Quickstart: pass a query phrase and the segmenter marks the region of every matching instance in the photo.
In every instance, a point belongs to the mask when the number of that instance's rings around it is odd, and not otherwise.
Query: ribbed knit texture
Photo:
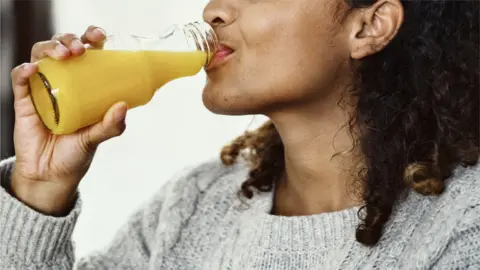
[[[242,164],[226,167],[217,162],[209,162],[183,172],[169,181],[144,205],[136,212],[119,232],[109,246],[89,256],[75,260],[71,235],[81,208],[81,199],[78,195],[75,207],[66,217],[56,218],[43,215],[27,207],[0,188],[0,269],[71,269],[74,265],[80,269],[302,269],[480,269],[480,165],[469,168],[458,167],[447,183],[447,189],[441,196],[427,197],[410,192],[407,198],[396,206],[379,243],[373,248],[363,246],[355,241],[355,230],[359,221],[357,208],[311,216],[283,217],[270,215],[273,199],[273,193],[258,193],[250,200],[238,196],[240,185],[247,177],[248,169]],[[3,187],[8,185],[11,170],[15,160],[10,159],[0,163]]]

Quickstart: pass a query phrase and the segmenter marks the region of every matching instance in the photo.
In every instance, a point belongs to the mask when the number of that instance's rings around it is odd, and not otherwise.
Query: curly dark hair
[[[354,69],[357,80],[354,89],[344,90],[356,98],[355,110],[348,123],[349,131],[360,130],[352,137],[362,156],[362,165],[355,173],[355,180],[363,186],[362,194],[364,205],[359,212],[364,211],[356,233],[357,241],[371,247],[379,241],[385,224],[391,215],[393,207],[410,188],[423,195],[437,195],[443,193],[445,180],[449,177],[456,166],[474,166],[479,159],[479,114],[479,49],[479,1],[450,1],[440,0],[418,1],[401,1],[404,8],[404,22],[395,38],[380,52],[360,60]],[[261,192],[271,191],[274,183],[282,177],[285,171],[284,152],[282,141],[273,123],[269,121],[255,131],[248,131],[221,150],[221,161],[227,165],[234,164],[240,155],[245,156],[250,166],[249,178],[243,183],[240,193],[250,199],[255,189]],[[349,0],[350,10],[371,5],[376,0]]]

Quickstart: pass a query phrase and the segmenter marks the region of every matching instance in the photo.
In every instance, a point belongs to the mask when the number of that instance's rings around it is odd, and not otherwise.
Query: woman
[[[101,142],[121,134],[125,127],[126,106],[122,103],[114,105],[101,122],[69,136],[54,136],[43,127],[28,96],[27,78],[35,73],[35,64],[24,64],[12,72],[16,115],[15,140],[16,158],[2,162],[3,188],[0,193],[0,265],[2,269],[67,269],[75,265],[80,269],[456,269],[480,269],[480,208],[479,121],[479,3],[475,1],[426,1],[372,0],[368,1],[320,0],[268,1],[212,0],[204,10],[204,19],[214,27],[228,55],[207,68],[208,82],[202,95],[205,106],[215,114],[264,114],[271,119],[256,131],[248,132],[223,149],[220,161],[207,162],[171,180],[144,206],[133,215],[108,248],[79,260],[74,259],[71,234],[81,208],[77,188]],[[43,57],[62,59],[84,53],[82,43],[98,46],[105,36],[101,29],[92,26],[80,39],[71,34],[55,36],[53,40],[37,43],[32,50],[32,63]]]

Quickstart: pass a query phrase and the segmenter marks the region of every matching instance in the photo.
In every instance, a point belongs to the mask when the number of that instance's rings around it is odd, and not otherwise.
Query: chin
[[[258,114],[261,109],[255,103],[248,100],[245,96],[233,94],[231,91],[216,91],[216,89],[211,88],[207,85],[203,91],[202,96],[203,103],[206,108],[213,113],[217,114],[226,115],[245,115]]]
[[[234,102],[226,101],[219,97],[220,100],[210,97],[203,95],[203,103],[206,108],[211,112],[216,114],[225,115],[233,115],[231,116],[240,115],[246,115],[251,114],[247,108],[243,108]]]

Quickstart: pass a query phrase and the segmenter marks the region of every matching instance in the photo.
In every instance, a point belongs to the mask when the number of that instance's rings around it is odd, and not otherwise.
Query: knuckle
[[[75,34],[71,33],[66,33],[68,34],[64,34],[62,38],[62,40],[72,40],[77,38],[77,36]]]
[[[87,32],[91,32],[97,28],[99,28],[99,27],[95,25],[91,25],[87,28]]]
[[[52,40],[58,40],[64,35],[60,33],[58,33],[56,34],[53,36],[52,35]]]
[[[25,63],[20,65],[12,69],[11,74],[12,81],[15,81],[18,76],[18,75],[20,71],[25,65]]]
[[[12,82],[13,81],[15,81],[18,71],[18,66],[14,68],[13,68],[10,75],[11,75]]]
[[[52,40],[61,41],[68,41],[76,38],[77,36],[75,34],[71,33],[66,33],[62,34],[58,34],[53,37]]]
[[[38,48],[42,46],[42,42],[36,42],[32,47],[32,54],[40,49]]]
[[[38,42],[33,45],[31,53],[33,57],[37,55],[41,52],[46,50],[47,48],[54,47],[58,44],[61,43],[57,40],[52,40],[48,41],[44,41]]]

